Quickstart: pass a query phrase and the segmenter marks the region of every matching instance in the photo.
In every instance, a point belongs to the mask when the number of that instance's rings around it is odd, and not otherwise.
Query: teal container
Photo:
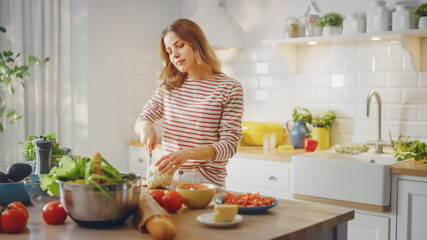
[[[305,139],[307,133],[309,132],[304,122],[305,121],[300,120],[302,121],[295,122],[291,120],[290,120],[286,122],[286,127],[289,133],[292,145],[297,149],[303,149],[304,147],[304,137]],[[290,122],[294,122],[292,129],[290,129],[288,125],[289,125]]]

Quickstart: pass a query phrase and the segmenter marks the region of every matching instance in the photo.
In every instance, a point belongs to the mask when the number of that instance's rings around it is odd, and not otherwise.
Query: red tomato
[[[20,208],[5,208],[1,215],[1,219],[0,224],[4,232],[9,233],[15,233],[20,231],[25,228],[25,227],[27,223],[27,219],[28,213],[26,213],[24,209]]]
[[[24,204],[22,202],[16,201],[14,202],[13,202],[9,204],[8,205],[9,208],[13,208],[15,209],[20,208],[24,210],[26,214],[26,218],[28,221],[29,216],[28,211]]]
[[[309,138],[305,138],[304,141],[304,147],[306,151],[312,152],[316,150],[318,143],[318,142],[319,141],[315,140]]]
[[[178,192],[174,191],[168,191],[162,198],[162,207],[169,211],[170,212],[176,212],[181,208],[183,203],[183,199],[181,195]]]
[[[152,191],[151,194],[154,199],[161,205],[162,203],[162,198],[164,195],[164,191],[156,189]]]
[[[57,202],[51,202],[46,204],[43,208],[42,212],[42,216],[44,220],[47,224],[63,224],[66,219],[68,215],[66,211],[65,211],[61,202],[59,201],[55,201]]]

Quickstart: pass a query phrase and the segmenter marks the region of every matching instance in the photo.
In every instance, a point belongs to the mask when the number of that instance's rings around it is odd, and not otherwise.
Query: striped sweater
[[[162,120],[163,134],[162,145],[163,153],[166,154],[188,147],[200,147],[209,145],[213,147],[215,154],[214,159],[210,161],[194,160],[189,159],[186,163],[182,165],[182,168],[196,168],[206,179],[219,186],[225,186],[225,179],[227,175],[226,168],[228,161],[236,152],[238,144],[242,136],[241,126],[241,122],[243,114],[243,92],[241,84],[236,80],[222,74],[216,76],[213,80],[194,80],[187,78],[181,87],[168,91],[164,91],[162,96],[157,90],[144,107],[140,117],[145,119],[153,123],[158,120]]]

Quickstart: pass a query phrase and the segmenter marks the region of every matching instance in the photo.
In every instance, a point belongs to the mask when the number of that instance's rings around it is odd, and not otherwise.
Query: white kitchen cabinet
[[[146,175],[146,172],[148,164],[148,161],[149,157],[145,149],[145,148],[138,146],[129,146],[128,150],[129,152],[129,172],[134,172],[140,174],[143,179]],[[160,158],[161,154],[161,150],[156,148],[153,152],[153,157],[152,155],[153,162],[154,164],[155,158],[156,159]]]
[[[427,239],[427,229],[426,225],[427,215],[427,178],[414,178],[414,180],[406,180],[398,179],[398,184],[397,216],[396,240],[416,240]]]
[[[247,192],[253,193],[258,192],[261,194],[273,196],[281,198],[289,199],[290,195],[290,163],[273,161],[233,157],[235,158],[230,159],[227,168],[228,175],[226,179],[226,185],[227,189],[232,191]]]
[[[390,218],[385,216],[381,216],[362,213],[356,211],[354,219],[348,222],[348,240],[388,240],[389,238],[390,222]]]
[[[400,31],[389,31],[377,33],[362,33],[350,35],[336,35],[328,36],[306,37],[283,39],[262,40],[264,44],[271,44],[274,46],[276,53],[287,61],[291,73],[296,74],[296,59],[298,48],[298,46],[310,45],[313,46],[319,44],[329,44],[349,42],[359,42],[377,40],[395,40],[400,42],[404,49],[411,54],[411,63],[416,71],[425,70],[421,68],[423,59],[421,56],[421,43],[422,39],[427,37],[427,31],[424,29],[410,29],[412,30]]]

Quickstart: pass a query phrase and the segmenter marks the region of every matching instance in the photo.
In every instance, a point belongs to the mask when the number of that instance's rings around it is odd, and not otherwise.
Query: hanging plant
[[[4,50],[0,52],[0,88],[6,95],[14,95],[16,85],[19,84],[23,88],[25,88],[25,80],[30,76],[29,71],[30,66],[35,65],[33,64],[39,65],[47,63],[49,61],[49,57],[45,58],[42,62],[35,56],[29,55],[28,61],[28,65],[21,65],[17,62],[21,56],[20,52],[15,54],[12,50]],[[17,121],[23,117],[20,115],[12,108],[7,108],[6,101],[7,97],[0,97],[0,132],[3,132],[4,128],[2,121],[4,114],[7,121],[11,124],[13,124]],[[6,32],[6,28],[0,26],[0,32],[4,33]]]

